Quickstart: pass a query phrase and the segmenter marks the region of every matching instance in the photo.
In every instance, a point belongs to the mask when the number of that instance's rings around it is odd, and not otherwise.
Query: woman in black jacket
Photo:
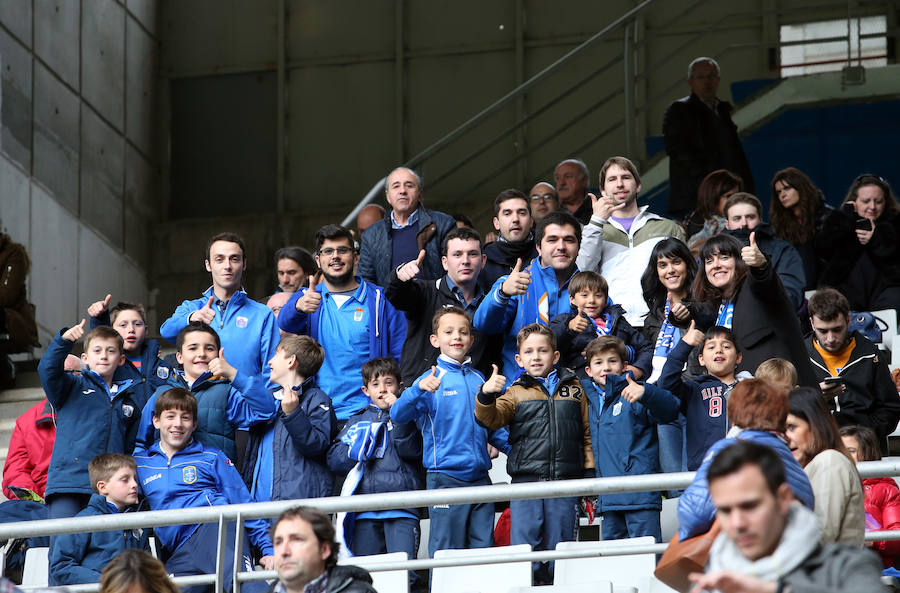
[[[825,220],[822,232],[816,235],[816,251],[826,262],[820,284],[835,287],[847,297],[853,310],[868,311],[892,308],[900,312],[900,209],[888,183],[880,177],[867,174],[858,177],[854,180],[840,209],[832,212]]]
[[[815,249],[815,237],[821,232],[825,219],[835,210],[827,205],[821,192],[804,172],[792,167],[788,167],[777,172],[773,178],[771,185],[770,219],[777,237],[791,243],[800,254],[806,279],[806,290],[814,290],[818,285],[818,279],[824,266]]]
[[[755,233],[751,233],[749,246],[744,247],[739,240],[729,235],[720,235],[710,238],[700,252],[700,270],[694,281],[691,294],[698,303],[693,310],[697,327],[703,330],[715,325],[731,328],[736,337],[742,360],[737,369],[755,373],[757,367],[767,359],[778,357],[791,361],[797,369],[800,385],[814,387],[818,385],[810,363],[798,319],[777,275],[755,243]]]

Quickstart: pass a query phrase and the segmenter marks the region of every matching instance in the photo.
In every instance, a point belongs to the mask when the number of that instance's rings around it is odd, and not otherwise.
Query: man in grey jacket
[[[710,495],[715,505],[722,531],[713,544],[704,574],[696,573],[690,576],[695,585],[691,593],[710,592],[735,593],[836,593],[846,591],[885,591],[880,579],[882,566],[878,557],[871,551],[843,544],[821,544],[821,529],[813,512],[794,502],[791,489],[786,483],[783,465],[777,454],[769,447],[748,441],[741,441],[720,451],[710,464],[707,475]]]

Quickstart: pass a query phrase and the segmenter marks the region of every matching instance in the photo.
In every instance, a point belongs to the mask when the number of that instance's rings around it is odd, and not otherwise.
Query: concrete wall
[[[0,53],[2,96],[0,107],[0,222],[6,232],[29,248],[33,262],[29,288],[30,299],[36,304],[42,344],[57,327],[80,319],[89,303],[111,291],[114,301],[130,299],[148,303],[149,226],[159,212],[157,154],[155,127],[157,43],[157,6],[154,0],[106,0],[38,1],[14,0],[0,3]]]

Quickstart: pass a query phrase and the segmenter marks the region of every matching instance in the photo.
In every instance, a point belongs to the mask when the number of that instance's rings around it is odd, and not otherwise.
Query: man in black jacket
[[[470,316],[474,314],[485,293],[477,280],[485,261],[479,234],[471,228],[461,227],[449,231],[443,246],[442,263],[446,274],[438,280],[422,280],[417,277],[425,253],[420,252],[419,258],[402,265],[392,272],[390,280],[385,290],[385,296],[396,309],[405,313],[407,324],[407,332],[401,356],[401,374],[404,385],[412,385],[415,379],[436,362],[439,350],[431,344],[432,322],[435,312],[444,307],[452,305],[462,307]],[[491,371],[491,362],[499,359],[499,338],[486,336],[473,330],[475,340],[469,352],[473,366],[488,377]]]
[[[500,276],[509,274],[519,258],[526,263],[536,256],[536,252],[533,231],[534,223],[530,204],[524,193],[516,189],[503,190],[495,199],[493,225],[499,233],[498,239],[485,245],[484,250],[486,261],[478,282],[485,290],[489,290]]]
[[[326,593],[376,593],[369,573],[362,568],[348,565],[337,566],[339,544],[335,539],[335,531],[328,516],[320,511],[311,507],[296,507],[282,512],[271,531],[275,553],[275,566],[279,578],[270,591],[274,593],[301,593],[305,591],[314,591]]]
[[[878,435],[884,449],[887,436],[895,430],[900,419],[900,396],[891,378],[886,356],[878,350],[877,346],[857,332],[849,333],[849,304],[846,298],[835,289],[825,288],[812,295],[808,305],[813,334],[807,341],[807,347],[814,372],[824,395],[832,402],[835,418],[840,426],[858,424],[872,428]]]
[[[754,186],[751,172],[738,135],[736,126],[731,119],[732,105],[716,97],[720,79],[719,65],[710,57],[699,57],[689,65],[687,82],[691,90],[691,94],[672,103],[664,114],[663,129],[665,147],[670,160],[669,165],[670,192],[669,197],[669,216],[679,221],[696,207],[698,186],[707,174],[718,169],[726,169],[740,176],[748,193],[754,193]]]

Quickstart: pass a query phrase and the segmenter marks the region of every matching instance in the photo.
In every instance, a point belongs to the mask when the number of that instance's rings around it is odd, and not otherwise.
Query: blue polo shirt
[[[346,420],[355,412],[367,406],[369,401],[361,389],[362,379],[360,370],[363,363],[370,359],[369,344],[369,312],[364,300],[369,297],[361,284],[355,291],[344,293],[330,293],[323,283],[322,288],[321,316],[319,334],[326,356],[317,376],[319,386],[331,397],[338,420]]]

